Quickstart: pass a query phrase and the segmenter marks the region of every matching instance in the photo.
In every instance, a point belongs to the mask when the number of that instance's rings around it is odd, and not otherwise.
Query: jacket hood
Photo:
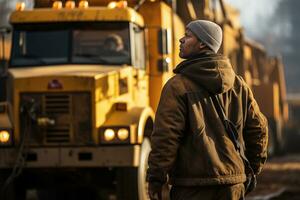
[[[174,73],[178,74],[179,73],[185,76],[211,93],[216,94],[223,93],[231,89],[233,86],[235,78],[235,73],[230,63],[229,59],[222,55],[209,52],[205,52],[196,56],[182,62],[174,69]]]

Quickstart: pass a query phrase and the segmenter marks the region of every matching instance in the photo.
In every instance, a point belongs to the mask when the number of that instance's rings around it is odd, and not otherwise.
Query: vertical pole
[[[3,32],[1,32],[2,47],[2,58],[1,59],[3,63],[5,59],[5,35],[4,37],[5,33]]]
[[[9,33],[10,31],[10,29],[6,27],[1,27],[0,30],[2,46],[2,54],[1,58],[0,67],[4,69],[1,69],[0,78],[0,101],[5,101],[6,99],[6,94],[7,90],[6,86],[7,82],[6,84],[7,77],[8,67],[7,63],[5,59],[5,35]]]
[[[177,14],[177,6],[176,1],[178,0],[172,0],[171,4],[172,6],[171,20],[172,26],[172,31],[171,29],[172,37],[172,51],[171,49],[172,55],[172,69],[176,68],[175,67],[175,47],[176,49],[175,45],[176,41],[175,40],[175,20],[174,15]]]
[[[5,35],[4,31],[2,31],[0,32],[1,36],[1,54],[2,52],[0,66],[2,68],[0,72],[1,72],[0,75],[1,76],[3,76],[6,72],[4,71],[6,71],[5,56]]]
[[[1,65],[3,65],[4,69],[3,74],[0,74],[3,75],[4,73],[4,76],[7,72],[7,65],[5,61],[5,38],[6,34],[10,33],[10,28],[8,27],[0,27],[1,40],[2,44],[2,52],[1,61]]]
[[[0,102],[3,101],[5,101],[6,97],[6,86],[5,82],[6,84],[5,78],[6,72],[7,68],[6,70],[5,55],[5,43],[4,45],[5,39],[5,33],[1,31],[0,34],[1,34],[2,50],[2,54],[1,58],[0,67],[4,69],[1,69],[0,78]]]

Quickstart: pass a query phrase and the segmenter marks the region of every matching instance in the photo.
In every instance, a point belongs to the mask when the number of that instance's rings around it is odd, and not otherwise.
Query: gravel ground
[[[269,199],[276,200],[282,200],[287,199],[294,200],[300,200],[300,154],[295,154],[291,155],[287,155],[270,159],[265,166],[262,172],[258,177],[258,184],[256,189],[247,198],[247,200],[265,200]]]

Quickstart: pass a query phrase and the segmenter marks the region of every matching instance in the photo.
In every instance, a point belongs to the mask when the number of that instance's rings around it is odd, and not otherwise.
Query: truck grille
[[[70,95],[60,94],[62,95],[45,95],[45,112],[48,114],[52,114],[67,113],[67,115],[70,111]]]
[[[58,145],[84,145],[92,143],[91,109],[90,94],[88,93],[79,92],[79,93],[21,93],[20,109],[26,105],[31,105],[33,115],[37,118],[47,118],[55,121],[55,125],[50,125],[44,126],[38,125],[36,121],[31,121],[31,128],[29,140],[30,145],[51,145],[49,146]],[[28,123],[26,119],[26,114],[21,114],[20,121],[20,126],[21,134],[28,129]]]
[[[61,126],[59,127],[47,128],[46,131],[46,142],[49,143],[69,143],[70,141],[70,128],[67,126]]]

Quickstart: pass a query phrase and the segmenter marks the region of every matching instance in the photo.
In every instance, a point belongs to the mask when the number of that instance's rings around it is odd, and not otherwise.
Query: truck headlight
[[[104,140],[107,141],[112,141],[115,137],[115,131],[112,129],[106,129],[104,132]]]
[[[0,145],[7,145],[11,144],[11,132],[7,130],[0,130]]]
[[[100,143],[105,144],[126,144],[130,143],[130,128],[128,127],[102,127],[99,129]]]
[[[126,140],[129,136],[129,131],[127,129],[123,128],[122,128],[118,130],[117,135],[120,140]]]

